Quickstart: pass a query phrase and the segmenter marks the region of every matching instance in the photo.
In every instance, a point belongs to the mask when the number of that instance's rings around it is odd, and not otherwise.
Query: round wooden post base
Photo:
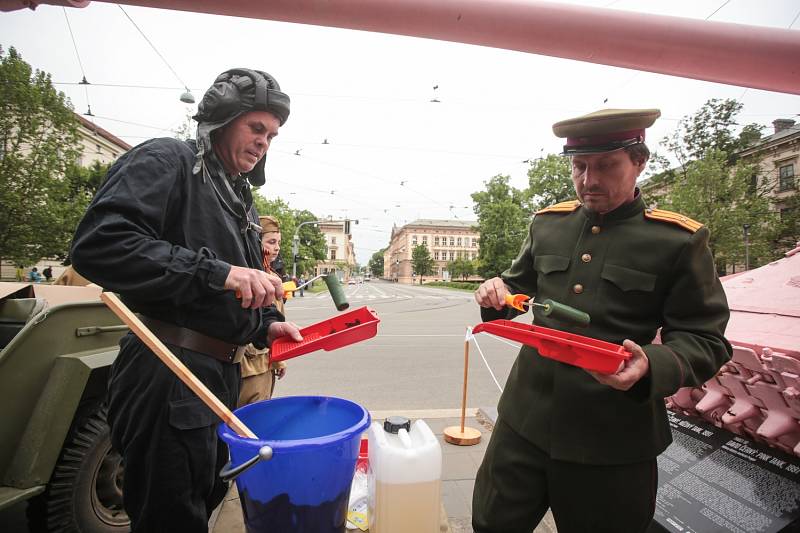
[[[471,446],[479,443],[481,439],[481,434],[479,430],[465,426],[463,433],[461,430],[461,426],[452,426],[444,429],[443,433],[445,441],[449,443],[461,446]]]

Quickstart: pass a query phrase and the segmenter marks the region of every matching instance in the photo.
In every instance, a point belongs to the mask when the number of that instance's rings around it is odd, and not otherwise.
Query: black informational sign
[[[712,425],[703,420],[668,411],[674,441],[658,459],[659,484],[654,522],[650,530],[689,533],[716,533],[728,531],[738,533],[764,533],[800,531],[800,460],[783,452],[754,442]]]

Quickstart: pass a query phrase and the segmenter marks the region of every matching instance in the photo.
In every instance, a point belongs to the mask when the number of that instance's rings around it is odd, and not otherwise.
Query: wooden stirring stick
[[[181,381],[185,384],[220,418],[242,437],[257,439],[256,435],[207,388],[139,319],[114,293],[104,292],[99,296],[103,301],[155,354]]]

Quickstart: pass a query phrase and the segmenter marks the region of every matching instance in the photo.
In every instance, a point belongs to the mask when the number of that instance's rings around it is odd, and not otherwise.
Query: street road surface
[[[480,322],[479,310],[471,292],[421,286],[411,286],[379,281],[344,286],[351,310],[366,305],[375,311],[381,320],[376,337],[338,350],[313,352],[287,361],[287,375],[276,384],[275,397],[294,395],[318,395],[342,397],[357,402],[373,412],[379,411],[381,416],[431,410],[457,410],[461,408],[465,329]],[[474,342],[470,343],[470,356],[467,408],[496,407],[501,392],[486,366],[491,369],[502,387],[518,351],[519,344],[480,333],[476,338],[486,359],[486,364]],[[338,314],[328,293],[311,294],[306,292],[305,297],[288,300],[286,307],[287,319],[303,327]],[[0,530],[11,533],[28,533],[24,513],[26,503],[20,503],[0,513]]]
[[[380,281],[344,286],[351,310],[363,306],[372,308],[381,320],[377,336],[372,339],[330,352],[318,351],[287,361],[287,376],[276,384],[275,397],[294,395],[322,395],[343,397],[354,401],[373,411],[394,411],[460,408],[462,396],[464,341],[467,326],[474,326],[480,322],[479,310],[471,292],[423,286],[412,286]],[[467,407],[496,407],[500,394],[498,386],[488,369],[493,372],[500,386],[504,384],[518,350],[519,344],[480,333],[477,339],[486,361],[482,357],[474,342],[470,346],[469,380]],[[302,327],[337,314],[329,294],[325,292],[288,300],[286,307],[287,319]]]

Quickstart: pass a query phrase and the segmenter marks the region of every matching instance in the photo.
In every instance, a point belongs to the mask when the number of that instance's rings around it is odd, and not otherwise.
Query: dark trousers
[[[553,460],[543,451],[522,437],[502,421],[498,420],[476,479],[473,496],[473,528],[476,533],[531,533],[550,507],[559,533],[640,533],[646,530],[654,514],[657,479],[656,460],[624,465],[589,465]]]
[[[218,439],[215,429],[220,420],[134,335],[129,334],[120,341],[121,351],[111,370],[108,397],[112,445],[122,454],[124,466],[123,498],[125,510],[132,519],[132,532],[208,532],[208,521],[211,513],[224,497],[228,486],[217,477],[228,458],[227,446]],[[239,384],[239,365],[223,363],[207,356],[169,345],[173,353],[229,408],[235,408]]]

